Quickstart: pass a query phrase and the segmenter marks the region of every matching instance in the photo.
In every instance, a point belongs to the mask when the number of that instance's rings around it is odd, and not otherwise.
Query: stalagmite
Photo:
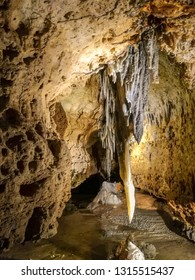
[[[135,46],[130,46],[124,55],[117,60],[116,62],[108,64],[104,69],[100,71],[100,77],[101,91],[99,100],[103,103],[104,113],[102,121],[102,125],[100,135],[103,147],[106,149],[106,171],[108,179],[110,179],[112,164],[115,153],[115,147],[118,156],[120,175],[124,185],[126,195],[129,220],[131,222],[134,214],[135,204],[135,198],[134,194],[135,190],[132,178],[130,164],[130,156],[129,145],[131,132],[133,132],[135,138],[138,143],[140,142],[143,134],[144,110],[147,99],[151,79],[156,83],[158,83],[158,51],[156,31],[151,28],[144,33],[140,42]]]
[[[100,205],[119,205],[122,203],[119,197],[117,196],[120,191],[120,188],[116,182],[113,183],[104,181],[102,184],[102,185],[99,192],[92,202],[89,204],[87,208],[91,210],[93,210],[96,208]]]

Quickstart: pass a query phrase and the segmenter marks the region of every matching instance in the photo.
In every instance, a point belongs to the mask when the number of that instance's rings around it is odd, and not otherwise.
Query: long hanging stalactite
[[[144,116],[144,109],[147,99],[151,80],[158,84],[158,50],[156,29],[150,28],[142,34],[140,42],[137,45],[129,47],[124,56],[120,57],[116,62],[107,65],[104,69],[100,71],[100,77],[101,91],[99,100],[103,103],[103,116],[100,134],[102,145],[106,150],[106,171],[108,180],[110,179],[112,164],[115,154],[117,151],[119,165],[120,175],[124,185],[127,200],[128,214],[130,223],[133,217],[135,205],[134,188],[133,182],[131,174],[129,145],[131,132],[132,132],[137,142],[140,142],[143,134]]]

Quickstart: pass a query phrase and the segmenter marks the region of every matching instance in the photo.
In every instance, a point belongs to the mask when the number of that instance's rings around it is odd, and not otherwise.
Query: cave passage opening
[[[83,209],[88,207],[87,206],[91,203],[98,193],[99,192],[103,182],[107,180],[99,173],[97,173],[90,176],[76,188],[72,189],[71,194],[71,198],[70,203],[74,205],[79,209]],[[118,170],[114,170],[111,175],[110,180],[110,182],[119,182],[119,175]]]
[[[79,208],[83,208],[87,207],[88,203],[96,196],[99,190],[104,179],[99,173],[92,175],[89,177],[76,188],[72,189],[71,193],[72,193],[71,199],[72,203],[78,207]]]

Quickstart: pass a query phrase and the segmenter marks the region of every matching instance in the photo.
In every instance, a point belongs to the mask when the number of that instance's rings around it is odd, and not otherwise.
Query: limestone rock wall
[[[49,108],[40,92],[43,85],[41,79],[44,75],[43,69],[40,62],[41,51],[32,50],[28,45],[32,38],[27,39],[30,32],[30,27],[25,26],[25,22],[19,21],[15,30],[12,30],[8,6],[8,1],[2,1],[0,9],[4,19],[1,22],[1,64],[0,83],[1,87],[0,94],[0,205],[0,249],[8,248],[15,242],[20,242],[36,238],[46,238],[56,233],[57,229],[57,218],[61,216],[65,203],[70,197],[70,160],[69,151],[64,140],[60,137],[51,121]],[[18,20],[16,13],[13,22]],[[17,12],[21,18],[18,8]],[[12,4],[17,4],[13,0]],[[50,128],[48,131],[48,124]]]
[[[130,45],[139,41],[142,31],[147,29],[148,24],[157,24],[161,37],[161,47],[175,57],[176,61],[184,63],[184,74],[190,87],[194,87],[194,2],[189,0],[137,1],[111,0],[107,1],[77,0],[0,0],[0,193],[0,248],[7,248],[14,242],[19,242],[37,237],[48,237],[56,232],[56,220],[61,214],[66,202],[70,196],[70,189],[77,186],[90,175],[98,171],[102,155],[98,158],[96,150],[101,148],[97,132],[99,128],[102,108],[98,102],[99,84],[96,74],[106,64],[116,60],[126,49]],[[187,148],[195,148],[189,143],[193,127],[192,93],[179,84],[179,78],[173,78],[175,89],[166,88],[171,81],[172,72],[166,79],[162,77],[159,86],[152,88],[148,111],[157,115],[159,126],[150,122],[146,123],[146,133],[149,149],[157,143],[149,133],[150,129],[162,137],[163,142],[158,141],[159,152],[164,156],[164,179],[153,179],[153,186],[149,184],[149,179],[145,167],[148,168],[148,162],[157,162],[149,170],[149,174],[157,175],[157,166],[161,171],[162,164],[154,148],[151,157],[152,161],[146,160],[150,155],[143,156],[142,164],[134,163],[134,171],[137,182],[160,196],[178,197],[181,192],[188,197],[192,198],[192,188],[188,186],[192,180],[194,172],[192,166],[193,155],[190,153],[192,161],[187,156]],[[172,147],[176,166],[172,167],[171,154]],[[187,189],[182,188],[183,183],[178,183],[181,177]],[[177,119],[181,120],[179,126],[174,126]],[[175,184],[171,171],[177,179]],[[178,142],[178,144],[172,144],[171,139]],[[155,113],[155,105],[160,109]],[[164,109],[168,110],[164,119]],[[145,152],[142,140],[141,149]],[[154,186],[156,180],[160,187]],[[184,163],[188,164],[190,173]],[[178,147],[178,155],[174,147]],[[183,154],[187,158],[183,162]],[[147,185],[142,184],[146,179]],[[186,143],[185,148],[181,141]],[[154,106],[151,100],[155,100]],[[141,173],[142,179],[138,178]],[[163,115],[160,119],[159,114]]]
[[[176,63],[169,57],[163,53],[160,60],[160,73],[158,85],[152,85],[151,88],[145,113],[145,121],[144,134],[140,144],[132,144],[132,170],[137,187],[148,191],[167,200],[174,199],[179,202],[195,201],[195,136],[194,132],[195,126],[195,90],[186,89],[184,82],[182,66]]]
[[[67,146],[70,152],[71,164],[71,180],[72,188],[76,187],[83,182],[86,178],[95,173],[99,172],[97,165],[96,158],[93,157],[92,152],[92,147],[94,143],[99,139],[97,138],[91,141],[90,139],[93,134],[98,132],[100,125],[100,119],[102,110],[100,105],[98,101],[99,87],[99,79],[98,75],[94,75],[86,82],[85,87],[75,86],[74,91],[68,96],[64,98],[61,102],[63,108],[66,113],[68,125],[63,136],[67,144]]]
[[[111,1],[103,3],[91,1],[62,1],[1,0],[0,5],[0,63],[1,67],[0,78],[1,91],[0,96],[0,198],[1,205],[0,218],[0,249],[8,248],[15,242],[22,242],[31,238],[48,237],[56,233],[57,225],[56,219],[61,215],[67,201],[70,197],[70,188],[78,185],[89,176],[97,171],[96,162],[92,158],[85,145],[90,149],[92,144],[88,140],[92,132],[97,130],[99,117],[101,112],[97,99],[99,90],[97,81],[90,84],[90,75],[98,69],[101,64],[121,53],[128,44],[125,38],[130,38],[126,31],[133,22],[127,15],[121,13],[121,9],[128,12],[129,4],[118,1]],[[114,41],[118,46],[113,45]]]
[[[70,161],[69,152],[64,141],[60,139],[54,130],[47,131],[38,109],[34,107],[31,111],[32,117],[27,121],[25,117],[25,110],[21,112],[19,108],[14,103],[14,94],[9,95],[9,86],[4,85],[0,96],[0,100],[7,100],[1,108],[0,119],[1,125],[0,184],[0,202],[1,206],[0,217],[0,233],[1,247],[5,248],[12,244],[13,241],[20,242],[33,238],[42,237],[48,237],[56,233],[57,227],[56,217],[60,217],[65,203],[70,198]],[[40,116],[34,116],[37,112]],[[34,98],[34,102],[38,101]],[[21,107],[24,104],[20,103]]]
[[[60,139],[54,129],[46,130],[43,114],[49,114],[49,111],[44,111],[38,96],[30,97],[27,93],[21,102],[17,102],[17,89],[12,91],[10,86],[13,82],[13,77],[11,77],[12,65],[10,58],[6,58],[3,62],[4,70],[4,74],[1,81],[0,106],[0,143],[1,147],[0,152],[0,202],[1,206],[0,217],[0,242],[1,248],[6,248],[14,242],[22,242],[31,238],[48,237],[56,233],[57,227],[56,218],[61,216],[64,205],[70,196],[70,159],[68,150],[64,140]],[[22,90],[21,95],[25,93]]]

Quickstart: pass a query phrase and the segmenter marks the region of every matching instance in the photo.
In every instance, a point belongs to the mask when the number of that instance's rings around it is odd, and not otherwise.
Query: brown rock
[[[194,1],[104,1],[78,0],[68,1],[58,0],[54,1],[4,0],[0,4],[0,63],[1,67],[0,78],[0,195],[1,210],[0,215],[0,248],[7,248],[15,242],[22,242],[31,238],[48,237],[56,232],[56,219],[61,215],[66,202],[70,196],[70,189],[77,186],[89,176],[101,170],[105,152],[102,148],[98,134],[101,122],[102,108],[98,101],[99,83],[98,71],[124,53],[127,47],[138,42],[143,31],[153,24],[159,32],[161,48],[176,58],[170,61],[162,55],[160,81],[159,85],[152,86],[146,113],[145,133],[139,148],[134,147],[132,153],[132,168],[137,186],[165,199],[178,199],[190,201],[194,200],[194,99],[193,94],[195,61],[194,48]],[[181,82],[184,75],[190,90]],[[176,61],[183,64],[183,68],[177,65],[172,66]],[[136,149],[141,151],[137,158]]]

